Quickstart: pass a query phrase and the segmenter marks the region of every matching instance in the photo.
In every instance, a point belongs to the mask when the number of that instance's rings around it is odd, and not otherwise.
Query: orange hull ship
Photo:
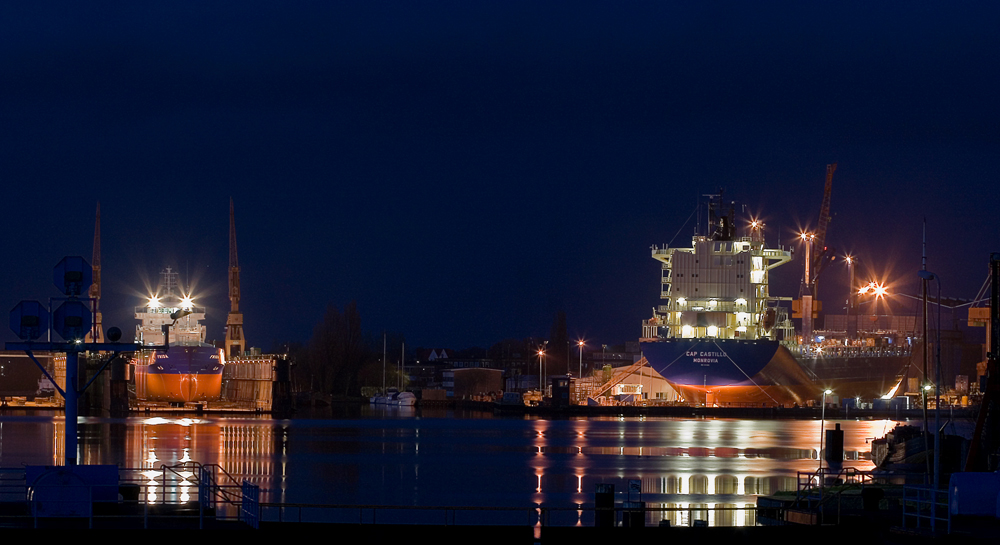
[[[217,400],[221,397],[224,362],[222,350],[206,345],[199,346],[171,346],[168,350],[152,352],[146,359],[146,365],[141,365],[140,374],[144,376],[146,399],[152,401],[189,402]]]

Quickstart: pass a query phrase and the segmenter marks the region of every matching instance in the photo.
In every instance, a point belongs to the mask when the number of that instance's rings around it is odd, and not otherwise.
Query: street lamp
[[[853,256],[847,254],[844,258],[848,267],[849,283],[848,298],[846,308],[845,332],[849,341],[852,341],[856,335],[856,317],[853,325],[851,322],[851,311],[854,306],[856,297],[855,294],[855,279],[854,266],[857,259]]]
[[[543,364],[544,350],[540,348],[537,353],[539,357],[539,391],[541,396],[544,397],[543,382]]]
[[[578,340],[579,356],[579,370],[578,379],[582,379],[582,350],[585,344],[583,340]]]
[[[800,240],[805,244],[805,257],[803,283],[800,292],[802,319],[803,344],[811,344],[813,335],[813,323],[812,319],[813,305],[813,281],[811,273],[811,249],[816,235],[812,233],[802,232],[799,236]]]
[[[825,416],[826,396],[833,393],[831,389],[827,389],[823,391],[821,414],[821,427],[820,434],[821,438],[820,449],[818,454],[819,460],[819,467],[822,471],[823,463],[823,449],[825,430]]]
[[[935,432],[934,443],[934,483],[935,489],[940,489],[940,394],[941,372],[941,342],[940,338],[941,328],[941,284],[940,277],[936,274],[932,272],[924,270],[920,270],[917,275],[925,281],[936,280],[938,289],[937,296],[937,315],[938,320],[936,336],[935,357],[936,361],[935,368],[935,376],[934,393],[936,402],[935,405],[935,421],[934,428]],[[926,347],[926,337],[924,341]],[[926,303],[924,307],[926,310]]]

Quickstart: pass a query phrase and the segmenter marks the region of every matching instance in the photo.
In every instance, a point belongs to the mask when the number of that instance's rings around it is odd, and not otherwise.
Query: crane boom
[[[821,262],[826,258],[826,244],[825,240],[830,219],[830,205],[833,174],[837,167],[837,163],[827,164],[827,169],[823,200],[820,211],[814,246],[816,250],[813,255],[812,260],[812,269],[814,272],[811,278],[807,280],[812,284],[815,282],[822,268]]]

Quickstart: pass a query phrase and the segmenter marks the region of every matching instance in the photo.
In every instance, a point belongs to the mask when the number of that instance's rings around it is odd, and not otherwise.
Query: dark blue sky
[[[209,338],[222,338],[225,315],[229,196],[235,198],[247,336],[253,346],[307,338],[327,305],[357,300],[365,329],[401,331],[414,346],[483,346],[507,336],[547,335],[556,311],[566,310],[570,332],[607,344],[636,338],[657,297],[659,272],[648,246],[668,242],[688,218],[698,195],[720,187],[767,218],[770,240],[790,244],[796,227],[816,223],[827,163],[836,161],[829,243],[860,255],[864,266],[915,292],[922,218],[927,217],[929,268],[943,276],[945,295],[972,298],[985,278],[988,252],[1000,250],[997,189],[1000,68],[999,8],[982,3],[870,6],[865,3],[700,3],[696,5],[504,2],[295,3],[81,3],[0,5],[0,162],[5,230],[1,305],[54,296],[50,268],[65,254],[90,256],[95,202],[102,206],[105,323],[132,330],[131,308],[161,267],[174,266],[197,281],[198,301],[209,308]],[[775,274],[773,295],[796,295],[801,259]],[[822,281],[826,301],[847,288],[842,270],[832,267]],[[687,241],[690,225],[674,242]]]

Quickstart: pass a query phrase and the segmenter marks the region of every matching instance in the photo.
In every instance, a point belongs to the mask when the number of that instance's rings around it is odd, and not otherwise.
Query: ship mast
[[[233,201],[231,198],[230,203],[229,274],[229,296],[231,303],[231,309],[227,318],[225,345],[226,359],[234,359],[242,355],[245,345],[243,334],[243,316],[239,309],[240,290],[238,258]]]
[[[86,342],[104,343],[102,320],[102,314],[99,307],[101,292],[100,236],[100,202],[97,203],[92,259],[91,263],[92,267],[92,283],[89,289],[89,297],[93,299],[94,318],[92,330],[86,337]]]

